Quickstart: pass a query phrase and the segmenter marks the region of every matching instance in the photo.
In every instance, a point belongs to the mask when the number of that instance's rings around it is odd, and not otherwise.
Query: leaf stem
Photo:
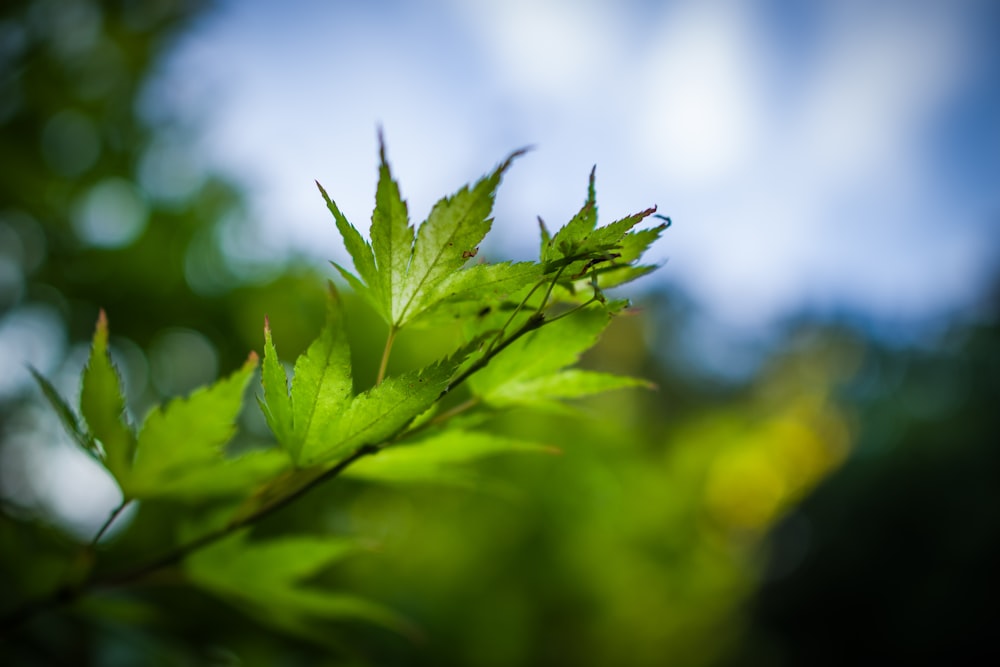
[[[479,405],[481,401],[480,397],[474,396],[465,401],[438,415],[408,430],[402,432],[390,441],[390,445],[395,442],[410,437],[431,427],[441,425],[450,419]]]
[[[390,354],[396,335],[399,330],[395,325],[391,325],[388,334],[381,360],[376,381],[376,385],[380,385],[383,381],[385,377]]]
[[[541,327],[548,322],[542,312],[536,312],[516,331],[501,343],[488,349],[481,358],[476,361],[449,383],[440,396],[443,396],[461,384],[473,374],[486,366],[490,360],[511,344],[524,335]]]
[[[100,540],[125,508],[130,504],[131,498],[123,498],[122,502],[115,508],[110,513],[108,517],[88,544],[88,550],[95,550]]]
[[[585,308],[591,304],[600,301],[600,299],[596,297],[592,297],[591,299],[571,309],[556,316],[547,319],[545,323],[552,323],[569,316]]]
[[[561,266],[550,283],[541,304],[538,309],[539,311],[543,310],[546,306],[554,288],[562,274],[568,265]]]
[[[545,280],[539,280],[532,288],[516,307],[509,317],[497,332],[496,336],[492,339],[490,343],[487,347],[484,356],[489,356],[502,338],[507,329],[512,323],[516,317],[526,305],[535,292],[545,283]]]
[[[436,416],[426,423],[434,426],[439,425],[456,416],[474,407],[480,403],[480,398],[475,395],[462,403]]]

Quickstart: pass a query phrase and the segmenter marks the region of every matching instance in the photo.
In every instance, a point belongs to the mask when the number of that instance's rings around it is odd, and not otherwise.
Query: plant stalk
[[[376,380],[376,386],[381,384],[385,377],[389,358],[391,351],[398,329],[395,325],[391,325],[388,334],[384,348]]]

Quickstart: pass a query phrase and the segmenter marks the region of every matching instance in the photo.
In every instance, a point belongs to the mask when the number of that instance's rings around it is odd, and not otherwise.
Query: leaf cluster
[[[375,203],[367,240],[317,182],[353,262],[353,270],[335,263],[336,272],[382,317],[388,328],[378,379],[370,387],[359,387],[353,372],[344,301],[331,283],[323,329],[288,370],[279,356],[269,321],[265,317],[257,403],[274,437],[274,446],[233,456],[228,451],[245,392],[259,366],[256,352],[230,376],[152,409],[137,426],[131,423],[120,376],[110,354],[107,317],[99,315],[77,409],[73,410],[46,379],[36,374],[39,385],[77,444],[103,466],[122,489],[122,505],[93,540],[94,546],[121,508],[134,501],[168,499],[191,505],[221,507],[222,521],[194,536],[179,535],[174,550],[133,571],[106,580],[92,573],[62,597],[70,600],[102,585],[126,583],[180,563],[189,581],[288,631],[310,634],[314,618],[360,617],[398,629],[408,627],[397,616],[374,603],[302,584],[307,579],[357,550],[345,536],[291,534],[259,540],[251,529],[258,521],[340,474],[375,482],[471,484],[470,462],[506,452],[552,450],[541,443],[520,441],[490,430],[486,417],[511,408],[572,413],[571,400],[616,389],[649,385],[645,381],[573,367],[627,302],[607,299],[604,290],[629,282],[654,268],[638,262],[666,225],[635,230],[655,207],[599,227],[592,170],[583,208],[553,235],[542,222],[539,261],[487,263],[478,251],[491,226],[494,200],[503,175],[524,151],[515,151],[479,180],[438,201],[420,226],[413,226],[381,141]],[[398,332],[440,321],[459,321],[462,330],[450,351],[421,368],[388,375],[388,361]]]

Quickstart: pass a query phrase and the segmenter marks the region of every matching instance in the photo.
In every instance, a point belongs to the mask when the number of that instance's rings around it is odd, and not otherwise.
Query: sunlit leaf
[[[387,448],[376,455],[363,458],[345,470],[345,475],[367,480],[387,482],[418,482],[469,485],[475,478],[468,465],[474,461],[506,453],[523,452],[553,453],[557,450],[544,445],[482,432],[457,429],[447,429],[418,440]]]
[[[288,380],[286,373],[278,358],[277,352],[273,343],[269,322],[265,318],[265,338],[264,355],[262,367],[262,385],[264,393],[263,398],[257,398],[270,428],[281,443],[290,443],[293,439],[293,423],[291,398],[289,393]]]
[[[390,314],[390,324],[399,324],[404,308],[401,297],[406,292],[407,270],[413,254],[414,231],[409,222],[407,206],[401,197],[398,184],[393,180],[389,164],[386,159],[384,144],[380,139],[380,156],[379,175],[376,192],[376,204],[372,215],[371,234],[373,252],[378,270],[379,291],[384,311]]]
[[[478,246],[492,225],[491,214],[497,188],[504,173],[515,158],[523,154],[523,150],[512,154],[491,174],[481,179],[472,187],[465,186],[452,196],[441,199],[433,207],[426,221],[422,223],[417,234],[404,288],[399,299],[402,305],[395,324],[400,326],[436,303],[453,295],[457,291],[453,283],[453,277],[467,261],[478,253]],[[519,279],[518,270],[508,267],[489,277],[484,271],[477,272],[477,279],[491,278],[495,281]]]
[[[350,402],[353,391],[350,350],[344,327],[341,302],[335,292],[331,291],[331,296],[328,302],[326,323],[320,335],[299,358],[295,365],[291,393],[293,437],[283,443],[296,463],[300,461],[303,450],[311,450],[324,443],[332,423],[337,421],[343,411]]]
[[[595,194],[595,181],[596,167],[590,171],[587,197],[580,211],[552,237],[548,238],[548,232],[543,228],[543,244],[541,254],[542,261],[547,262],[576,255],[579,247],[590,232],[594,230],[597,222],[597,210]]]
[[[321,185],[316,183],[328,208],[334,216],[337,228],[352,259],[360,279],[336,263],[333,264],[356,292],[364,298],[387,320],[391,317],[381,296],[380,278],[377,271],[372,247],[349,222]]]
[[[136,443],[134,434],[126,421],[125,413],[126,405],[120,376],[111,360],[108,348],[108,322],[103,309],[99,316],[93,340],[89,361],[84,371],[80,403],[82,415],[88,426],[90,434],[99,442],[104,454],[104,464],[120,484],[128,473]]]
[[[636,387],[652,388],[651,384],[644,380],[638,378],[574,369],[567,369],[560,372],[527,379],[510,381],[495,387],[489,394],[488,400],[493,406],[502,407],[518,405],[561,412],[565,412],[565,406],[557,399],[570,399],[583,397],[623,388]]]
[[[652,207],[602,227],[597,227],[597,210],[595,196],[595,171],[591,170],[587,199],[579,212],[552,237],[542,223],[542,238],[541,259],[549,273],[559,271],[565,280],[571,281],[597,270],[629,264],[635,261],[666,226],[661,226],[655,230],[644,230],[635,234],[633,239],[627,240],[630,230],[641,221],[655,213],[656,208]]]
[[[458,362],[450,360],[435,364],[425,369],[389,378],[377,386],[355,397],[343,411],[330,415],[323,428],[302,452],[301,460],[303,464],[335,460],[366,444],[377,444],[392,436],[426,410],[441,396]]]
[[[156,408],[148,415],[139,433],[134,464],[123,488],[128,495],[141,498],[158,496],[172,491],[172,487],[189,474],[196,474],[204,466],[216,464],[223,459],[223,448],[235,432],[235,422],[241,408],[244,391],[257,365],[257,356],[253,353],[241,369],[210,386],[199,389],[188,397],[174,399],[165,406]],[[209,486],[202,490],[206,493],[214,495],[214,490]]]
[[[252,451],[230,457],[220,452],[216,458],[205,461],[196,466],[180,468],[176,474],[157,476],[147,490],[139,486],[136,495],[142,497],[170,498],[181,501],[199,501],[204,499],[239,496],[277,476],[292,466],[287,452],[276,449]],[[135,484],[145,483],[141,478]]]
[[[591,307],[547,325],[515,342],[504,350],[483,369],[470,377],[470,388],[486,402],[496,406],[524,405],[559,411],[558,399],[575,398],[624,387],[646,385],[640,380],[580,370],[567,371],[563,369],[578,361],[581,354],[594,345],[608,322],[609,315],[603,307]]]
[[[380,137],[380,164],[375,207],[370,231],[371,245],[365,242],[321,186],[321,192],[343,238],[358,276],[337,264],[333,264],[351,286],[395,329],[399,329],[444,301],[459,298],[478,285],[492,283],[492,291],[514,291],[528,280],[526,266],[500,268],[493,272],[475,267],[463,268],[478,252],[478,246],[492,225],[491,214],[496,191],[502,176],[513,160],[525,151],[516,151],[490,174],[471,186],[465,186],[453,195],[439,200],[416,232],[409,222],[407,206],[392,175]],[[467,278],[456,278],[469,271],[474,273]]]

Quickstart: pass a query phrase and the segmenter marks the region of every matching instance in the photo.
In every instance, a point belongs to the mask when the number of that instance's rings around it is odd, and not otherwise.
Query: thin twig
[[[88,550],[95,550],[100,540],[121,513],[130,503],[131,499],[123,498],[122,502],[114,509],[111,512],[106,520],[99,529],[88,545]]]
[[[553,279],[550,283],[548,288],[538,309],[539,311],[544,310],[554,288],[565,269],[567,268],[568,264],[560,267]]]
[[[571,309],[556,316],[548,318],[545,323],[549,324],[555,322],[566,317],[570,316],[592,304],[601,300],[596,297],[592,297],[591,299]]]
[[[528,293],[515,308],[514,310],[497,332],[496,336],[491,340],[485,351],[485,355],[489,355],[498,343],[503,337],[507,328],[526,305],[537,289],[543,285],[545,281],[540,279],[532,288]]]

